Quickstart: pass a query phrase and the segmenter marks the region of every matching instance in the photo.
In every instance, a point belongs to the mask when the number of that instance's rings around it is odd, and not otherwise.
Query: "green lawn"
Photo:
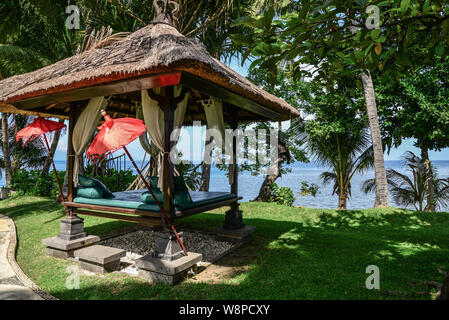
[[[18,230],[19,244],[17,255],[18,262],[26,274],[43,289],[61,299],[411,299],[435,299],[435,289],[427,288],[422,281],[443,281],[436,268],[449,269],[449,213],[423,213],[392,208],[344,211],[290,208],[267,203],[243,203],[242,207],[246,224],[258,226],[253,242],[241,248],[236,253],[247,267],[247,271],[236,273],[213,282],[201,282],[188,280],[174,287],[166,285],[151,285],[138,279],[119,274],[110,274],[103,276],[81,276],[81,289],[69,290],[65,287],[66,267],[74,263],[46,257],[42,239],[58,234],[59,221],[65,214],[60,206],[45,198],[23,197],[0,201],[0,213],[8,215],[15,221]],[[85,228],[88,233],[102,236],[132,228],[130,224],[104,219],[85,217]],[[222,224],[224,209],[187,218],[180,223],[185,226],[208,230]],[[380,269],[380,290],[369,290],[365,288],[366,270],[367,265],[377,265]],[[233,260],[224,259],[221,263],[229,265]]]

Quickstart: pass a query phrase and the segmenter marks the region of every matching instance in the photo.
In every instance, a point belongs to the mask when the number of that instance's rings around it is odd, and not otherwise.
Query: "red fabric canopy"
[[[17,133],[16,137],[16,141],[22,140],[24,146],[28,141],[29,141],[34,139],[45,133],[63,129],[67,125],[55,121],[49,120],[39,117],[32,122],[32,123],[21,130]]]
[[[131,118],[123,118],[113,119],[102,110],[102,114],[105,118],[105,121],[103,125],[99,127],[100,131],[94,139],[86,152],[86,156],[90,159],[103,156],[108,153],[111,153],[127,145],[142,135],[147,130],[142,120]]]

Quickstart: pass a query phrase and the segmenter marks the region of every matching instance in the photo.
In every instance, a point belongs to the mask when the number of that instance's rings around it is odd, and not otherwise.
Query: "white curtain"
[[[164,143],[164,114],[161,108],[159,107],[158,102],[150,98],[146,90],[141,91],[142,101],[142,112],[147,131],[152,143],[160,150],[158,158],[158,176],[162,177],[163,168],[162,155]],[[183,123],[189,95],[189,91],[183,100],[178,104],[174,114],[174,129],[176,133],[173,139],[175,146],[179,138],[180,129]],[[174,96],[178,98],[182,91],[182,86],[177,84],[174,88]],[[158,187],[162,190],[162,180],[164,179],[158,178]],[[159,87],[154,89],[155,94],[159,95],[161,91]]]
[[[215,97],[211,97],[210,101],[206,102],[203,101],[203,105],[206,117],[207,125],[207,129],[214,129],[218,131],[222,139],[218,139],[214,135],[213,145],[217,148],[219,148],[221,152],[225,143],[225,150],[232,150],[232,145],[229,143],[233,141],[226,140],[225,135],[225,128],[223,112],[223,104],[221,100]],[[233,176],[231,173],[229,176],[229,181],[232,185],[233,181]],[[207,141],[209,138],[207,136]]]
[[[108,100],[103,97],[96,97],[91,99],[85,109],[81,113],[75,125],[73,132],[72,143],[75,154],[73,175],[73,179],[75,187],[78,186],[78,175],[83,153],[85,152],[94,134],[101,116],[100,111],[106,109]]]

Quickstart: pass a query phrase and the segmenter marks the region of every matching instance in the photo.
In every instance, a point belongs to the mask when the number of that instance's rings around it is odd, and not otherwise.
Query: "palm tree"
[[[363,130],[360,134],[353,134],[352,132],[334,133],[328,136],[309,136],[307,143],[311,154],[314,160],[321,164],[329,167],[333,171],[323,172],[320,177],[324,185],[333,183],[333,188],[332,195],[337,194],[339,198],[338,203],[338,209],[343,210],[347,209],[347,201],[351,194],[351,180],[356,173],[362,173],[373,167],[373,150],[370,146],[370,140],[367,130]]]
[[[390,189],[391,194],[395,202],[400,206],[408,207],[413,205],[417,211],[423,211],[426,206],[427,192],[426,181],[427,174],[426,161],[420,158],[410,151],[404,154],[403,158],[408,172],[404,174],[392,169],[387,169],[387,179]],[[436,207],[446,207],[449,203],[449,178],[443,179],[438,179],[436,170],[432,167],[433,175],[433,184],[435,192],[435,197],[434,199]],[[363,183],[362,190],[366,193],[372,192],[377,188],[374,179],[369,179]]]
[[[17,143],[15,137],[18,131],[30,123],[33,119],[29,117],[18,115],[13,115],[14,120],[10,125],[7,116],[5,120],[5,115],[4,112],[2,122],[2,137],[3,144],[7,143],[7,149],[9,153],[9,156],[3,152],[0,157],[0,168],[5,170],[7,185],[9,187],[11,180],[12,172],[16,171],[22,168],[26,168],[33,169],[42,168],[47,158],[47,152],[43,142],[39,139],[30,140],[24,147],[21,143]],[[8,124],[4,127],[4,120]],[[5,135],[4,136],[6,130],[6,139],[4,139]],[[6,150],[4,146],[2,150]],[[8,170],[8,166],[10,167],[10,171]]]
[[[373,149],[375,176],[376,184],[377,184],[374,207],[388,207],[389,203],[388,194],[388,187],[387,180],[384,157],[381,133],[380,131],[379,120],[377,109],[375,93],[372,78],[369,71],[365,71],[361,75],[363,86],[363,90],[365,98],[367,114],[370,127],[371,137]]]
[[[66,3],[47,0],[5,0],[0,5],[0,78],[32,71],[67,57],[74,54],[77,46],[81,43],[83,31],[68,31],[65,24],[66,17],[65,12]],[[54,154],[60,135],[55,136],[50,154],[46,155],[45,150],[39,140],[28,144],[24,147],[15,143],[15,133],[29,121],[25,116],[12,116],[12,122],[9,114],[2,114],[2,167],[5,171],[7,185],[9,185],[13,171],[17,170],[24,166],[30,168],[41,168],[44,161]],[[44,172],[48,171],[48,166],[44,165]]]

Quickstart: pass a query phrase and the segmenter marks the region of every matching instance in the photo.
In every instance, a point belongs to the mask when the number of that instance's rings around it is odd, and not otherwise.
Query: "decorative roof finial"
[[[176,27],[176,20],[177,22],[176,14],[179,10],[179,6],[177,2],[173,0],[153,0],[153,4],[156,10],[156,16],[151,23],[155,24],[160,23],[164,23]]]

